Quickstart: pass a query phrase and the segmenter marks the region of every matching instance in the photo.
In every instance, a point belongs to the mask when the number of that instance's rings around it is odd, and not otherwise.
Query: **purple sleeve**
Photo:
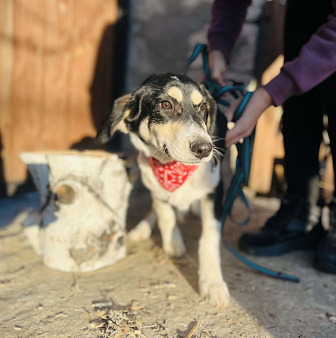
[[[320,83],[336,71],[336,10],[334,14],[330,15],[326,24],[322,25],[306,44],[302,48],[300,55],[293,60],[284,64],[279,75],[264,86],[271,96],[275,105],[278,106],[282,104],[289,98],[295,95],[299,95],[308,91]],[[333,5],[335,10],[336,0],[334,0]]]
[[[211,19],[208,31],[208,41],[210,50],[220,50],[224,55],[227,62],[229,61],[233,47],[241,31],[247,12],[247,7],[251,4],[251,0],[215,0],[212,7],[212,12]]]

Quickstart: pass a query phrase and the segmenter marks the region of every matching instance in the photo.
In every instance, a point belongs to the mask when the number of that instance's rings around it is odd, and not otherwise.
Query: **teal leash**
[[[235,200],[237,196],[241,197],[248,211],[248,216],[246,220],[242,222],[235,222],[238,226],[243,226],[249,223],[251,211],[246,197],[243,191],[243,186],[248,184],[250,170],[252,157],[253,146],[255,135],[255,127],[250,136],[244,139],[242,143],[236,144],[238,154],[236,162],[236,171],[233,177],[224,203],[221,220],[221,228],[224,242],[231,253],[241,261],[250,267],[264,274],[280,279],[297,283],[301,280],[295,276],[275,271],[261,266],[249,260],[234,249],[224,236],[224,225],[228,214],[232,219],[231,211]],[[227,107],[231,104],[221,96],[227,93],[236,99],[243,94],[243,98],[239,106],[234,113],[232,122],[236,122],[242,116],[247,105],[253,94],[252,92],[246,92],[245,87],[242,83],[230,80],[228,85],[224,87],[220,86],[217,82],[211,80],[211,75],[209,67],[207,45],[199,43],[195,46],[194,50],[187,63],[187,68],[201,53],[203,60],[203,66],[206,79],[203,83],[217,103],[221,104]]]

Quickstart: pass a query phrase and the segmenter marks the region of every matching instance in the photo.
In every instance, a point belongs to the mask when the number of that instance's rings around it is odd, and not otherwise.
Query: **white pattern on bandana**
[[[189,177],[197,170],[198,166],[196,165],[189,166],[184,164],[180,162],[175,161],[168,163],[164,164],[152,157],[149,157],[148,160],[151,167],[156,178],[162,187],[167,191],[172,192],[183,185],[187,179]]]

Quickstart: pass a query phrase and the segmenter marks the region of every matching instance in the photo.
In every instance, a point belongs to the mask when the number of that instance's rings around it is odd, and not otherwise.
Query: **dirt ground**
[[[21,222],[25,217],[26,208],[32,206],[38,209],[38,197],[35,192],[0,201],[0,337],[247,337],[336,337],[336,276],[321,273],[312,268],[314,252],[296,252],[273,258],[251,258],[257,263],[300,277],[301,282],[297,284],[268,277],[254,271],[239,261],[223,245],[222,256],[222,268],[231,293],[231,304],[226,309],[217,309],[199,297],[197,282],[197,253],[200,224],[198,219],[190,215],[181,227],[188,253],[183,259],[171,260],[162,252],[159,232],[155,231],[152,238],[141,243],[127,243],[128,251],[126,258],[111,266],[94,272],[84,273],[68,273],[52,270],[45,267],[29,245],[21,228]],[[234,246],[242,232],[255,230],[275,211],[279,204],[277,199],[254,198],[250,201],[252,205],[252,217],[248,226],[240,228],[228,220],[224,230],[228,239]],[[149,209],[150,201],[147,193],[142,191],[131,194],[128,227],[134,226]],[[244,212],[244,206],[236,202],[235,213],[239,215]]]

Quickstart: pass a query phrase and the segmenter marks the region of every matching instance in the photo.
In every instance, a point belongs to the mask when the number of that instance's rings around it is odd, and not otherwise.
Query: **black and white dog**
[[[200,293],[214,304],[221,307],[229,303],[229,292],[222,276],[220,257],[221,233],[220,216],[218,211],[222,196],[222,183],[220,177],[220,165],[218,159],[221,151],[214,146],[217,139],[215,135],[217,107],[215,102],[205,88],[184,75],[166,73],[151,76],[134,92],[116,100],[110,113],[98,132],[97,140],[102,143],[108,141],[116,130],[129,134],[132,142],[139,152],[138,161],[143,183],[151,192],[153,209],[153,213],[130,232],[129,237],[134,240],[148,238],[156,218],[161,233],[164,251],[172,257],[181,257],[186,251],[176,220],[175,210],[186,211],[195,200],[201,200],[202,233],[199,245],[199,283]]]

